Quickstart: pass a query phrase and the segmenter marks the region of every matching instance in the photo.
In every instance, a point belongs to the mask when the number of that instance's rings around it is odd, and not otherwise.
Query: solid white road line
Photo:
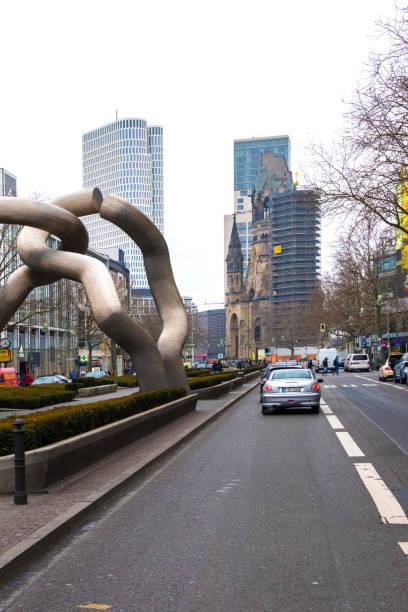
[[[404,553],[404,554],[408,555],[408,542],[398,542],[399,545]]]
[[[338,418],[334,415],[326,415],[326,417],[329,423],[333,429],[344,429],[344,427]]]
[[[335,431],[336,434],[345,451],[349,457],[364,457],[365,455],[354,441],[348,432],[344,431],[345,432],[341,432]]]
[[[388,524],[408,524],[408,519],[401,506],[395,497],[378,474],[371,463],[354,463],[356,469],[372,498],[379,512],[382,522]]]

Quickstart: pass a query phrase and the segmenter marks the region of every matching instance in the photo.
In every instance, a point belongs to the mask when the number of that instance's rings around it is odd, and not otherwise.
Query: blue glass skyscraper
[[[272,151],[276,156],[285,158],[288,169],[291,169],[290,164],[291,152],[289,136],[277,136],[273,137],[265,137],[234,140],[234,191],[252,191],[260,162],[260,154],[265,152]]]
[[[121,197],[133,204],[152,220],[162,233],[164,228],[163,183],[163,129],[159,126],[148,126],[146,120],[134,118],[118,120],[86,133],[82,136],[83,188],[99,187],[104,195],[111,194]],[[96,214],[83,219],[89,234],[91,248],[101,251],[105,248],[118,247],[124,251],[125,263],[130,272],[130,283],[133,288],[148,288],[141,251],[125,233]]]

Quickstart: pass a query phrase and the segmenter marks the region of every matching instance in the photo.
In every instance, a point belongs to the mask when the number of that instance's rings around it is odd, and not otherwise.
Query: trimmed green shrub
[[[130,388],[139,386],[138,377],[130,374],[126,375],[118,376],[118,385],[124,387],[130,387]],[[113,383],[113,378],[112,381]]]
[[[57,383],[55,387],[51,385],[45,385],[22,388],[4,388],[0,389],[0,407],[4,408],[15,409],[36,409],[44,406],[71,401],[77,393],[73,390],[69,390],[65,389],[65,385]]]
[[[204,376],[208,376],[212,371],[211,367],[209,368],[189,368],[191,369],[186,368],[186,373],[189,378],[192,378]]]
[[[71,382],[77,384],[82,384],[82,386],[87,387],[99,386],[101,385],[112,384],[113,381],[111,377],[100,377],[102,378],[87,377],[77,377],[73,378]]]
[[[85,377],[77,377],[72,380],[72,384],[82,384],[82,386],[89,387],[110,384],[114,384],[114,377],[110,376],[99,377],[101,378]],[[118,385],[125,387],[134,387],[139,386],[138,380],[136,376],[127,374],[129,375],[124,375],[118,376]]]
[[[194,379],[188,381],[191,389],[192,390],[204,388],[220,384],[229,380],[236,378],[236,373],[232,372],[230,372],[223,374],[216,374],[204,377],[198,377]]]
[[[46,411],[24,416],[25,446],[27,451],[60,441],[142,412],[147,411],[164,404],[185,396],[187,392],[181,387],[161,390],[138,393],[122,398],[108,400],[87,404],[72,406],[63,406]],[[14,417],[10,417],[0,421],[0,455],[5,455],[13,453],[13,437],[12,433]]]

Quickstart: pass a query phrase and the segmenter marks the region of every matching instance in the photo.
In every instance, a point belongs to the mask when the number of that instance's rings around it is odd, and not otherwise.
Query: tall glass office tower
[[[136,206],[163,232],[164,226],[163,185],[163,129],[159,126],[148,126],[146,120],[133,118],[118,120],[84,134],[82,140],[83,188],[99,187],[103,195],[112,194],[123,198]],[[124,252],[125,263],[130,272],[130,281],[132,288],[147,288],[148,284],[144,267],[142,254],[140,250],[123,231],[96,215],[83,218],[89,234],[91,248],[98,250],[119,246]]]

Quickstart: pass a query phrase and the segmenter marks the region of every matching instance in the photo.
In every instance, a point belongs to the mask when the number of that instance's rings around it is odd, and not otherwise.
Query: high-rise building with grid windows
[[[99,187],[103,195],[112,194],[123,198],[136,206],[163,232],[164,228],[163,183],[163,128],[159,126],[148,126],[146,120],[134,118],[120,119],[84,134],[82,140],[83,188]],[[123,231],[97,215],[92,215],[83,219],[90,237],[90,247],[96,250],[113,247],[123,249],[125,263],[130,272],[130,283],[133,288],[144,288],[148,287],[141,251]]]

